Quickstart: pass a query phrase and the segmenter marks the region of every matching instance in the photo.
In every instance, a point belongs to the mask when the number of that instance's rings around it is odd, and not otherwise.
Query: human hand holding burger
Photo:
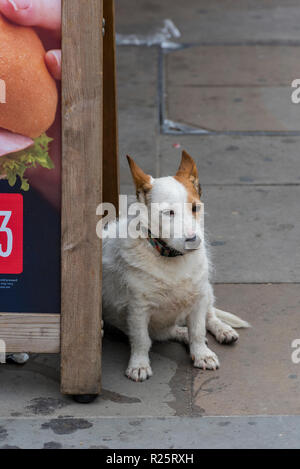
[[[2,168],[6,161],[7,170],[5,175],[13,185],[16,171],[23,182],[23,190],[28,189],[29,184],[36,188],[56,207],[60,206],[61,169],[60,158],[60,133],[61,129],[60,114],[57,110],[58,98],[57,88],[53,79],[60,80],[61,76],[61,53],[60,48],[61,26],[61,0],[0,0],[0,37],[3,36],[0,42],[0,77],[7,83],[7,104],[0,104],[0,178],[4,172]],[[32,28],[17,27],[15,25],[32,26],[38,34],[43,46]],[[49,157],[48,152],[49,138],[53,140]],[[22,175],[23,167],[27,168],[33,166]],[[10,93],[10,86],[15,89]],[[11,21],[8,23],[3,15]]]

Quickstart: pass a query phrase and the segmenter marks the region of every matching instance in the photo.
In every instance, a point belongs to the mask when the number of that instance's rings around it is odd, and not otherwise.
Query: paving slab
[[[300,186],[271,186],[203,186],[204,200],[206,207],[206,230],[212,249],[212,257],[215,268],[214,280],[219,283],[281,283],[300,282],[300,263],[299,246],[300,224]]]
[[[159,122],[158,115],[157,68],[158,62],[156,49],[143,47],[128,47],[118,48],[118,99],[119,121],[119,143],[120,165],[120,174],[121,184],[131,184],[131,178],[126,157],[127,154],[138,160],[146,172],[157,174],[158,146],[156,139]]]
[[[194,370],[193,393],[194,413],[199,412],[203,415],[300,415],[300,365],[294,364],[291,357],[294,350],[291,345],[295,339],[300,339],[299,313],[300,305],[299,285],[218,285],[215,290],[218,305],[245,318],[253,325],[252,329],[241,330],[240,341],[234,346],[219,346],[212,337],[209,342],[211,347],[219,356],[221,363],[220,371],[210,373]]]
[[[216,86],[198,87],[191,86],[183,87],[171,85],[167,87],[166,114],[167,119],[199,129],[221,132],[273,132],[300,131],[300,107],[291,102],[291,87],[281,87],[220,87]]]
[[[200,179],[202,184],[281,184],[300,184],[300,160],[299,156],[300,144],[300,138],[296,137],[234,136],[223,135],[211,136],[172,136],[162,135],[160,139],[160,176],[174,175],[178,169],[182,151],[184,149],[189,152],[196,162],[199,169]]]
[[[240,41],[249,41],[254,42],[258,41],[299,40],[299,34],[300,14],[298,0],[275,0],[271,2],[267,0],[244,0],[240,1],[232,0],[225,0],[221,3],[217,0],[190,0],[186,2],[179,0],[128,0],[116,2],[117,22],[117,32],[126,35],[137,35],[148,36],[156,34],[161,30],[164,19],[171,18],[181,32],[181,38],[176,38],[177,42],[191,42]]]
[[[291,98],[292,91],[291,84],[294,78],[298,76],[297,65],[298,47],[274,46],[202,46],[186,48],[165,55],[166,107],[166,113],[165,118],[194,127],[212,131],[300,131],[300,107],[292,103]]]
[[[299,55],[299,46],[256,46],[235,46],[197,46],[186,48],[168,53],[165,57],[165,66],[168,83],[173,86],[246,86],[250,87],[259,86],[291,86],[292,77],[298,77],[299,69],[297,63]]]
[[[1,436],[0,449],[93,449],[112,450],[107,452],[106,457],[123,456],[116,448],[121,449],[234,449],[299,449],[300,417],[278,416],[276,417],[203,417],[190,419],[182,417],[145,419],[119,418],[58,419],[38,419],[0,420],[0,425]],[[199,463],[199,455],[194,455],[193,464]],[[150,464],[150,457],[144,464]],[[139,462],[139,466],[143,465],[144,460]]]

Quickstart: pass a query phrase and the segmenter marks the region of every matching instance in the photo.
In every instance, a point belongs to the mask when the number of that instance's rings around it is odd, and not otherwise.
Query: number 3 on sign
[[[7,226],[11,217],[12,213],[11,211],[0,211],[0,217],[4,217],[4,218],[0,227],[0,232],[4,232],[7,236],[7,246],[6,251],[2,251],[2,246],[0,243],[0,257],[6,258],[10,256],[12,252],[13,246],[13,236],[12,232],[10,228],[7,228]]]
[[[20,194],[0,194],[0,275],[5,274],[13,274],[20,275],[23,271],[23,196]]]

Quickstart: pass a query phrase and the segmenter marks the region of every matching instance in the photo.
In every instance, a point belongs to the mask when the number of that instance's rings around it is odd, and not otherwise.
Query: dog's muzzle
[[[201,238],[197,235],[196,235],[192,238],[187,238],[185,241],[185,249],[188,250],[196,250],[200,248],[202,242]]]

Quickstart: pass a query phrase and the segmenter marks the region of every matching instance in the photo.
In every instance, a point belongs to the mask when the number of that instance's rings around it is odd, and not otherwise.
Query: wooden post
[[[62,170],[63,174],[62,197],[62,291],[61,328],[62,380],[61,389],[63,394],[80,395],[96,395],[100,393],[101,385],[101,243],[96,234],[96,208],[102,201],[102,155],[103,93],[103,39],[102,34],[103,0],[63,0],[62,29],[63,72],[62,93]]]
[[[116,73],[116,55],[115,32],[115,17],[114,0],[103,0],[105,25],[103,61],[104,73],[104,78],[103,85],[104,89],[103,102],[103,127],[104,131],[103,136],[103,201],[115,205],[118,214],[119,206],[119,171],[118,148],[118,134],[117,111]]]

